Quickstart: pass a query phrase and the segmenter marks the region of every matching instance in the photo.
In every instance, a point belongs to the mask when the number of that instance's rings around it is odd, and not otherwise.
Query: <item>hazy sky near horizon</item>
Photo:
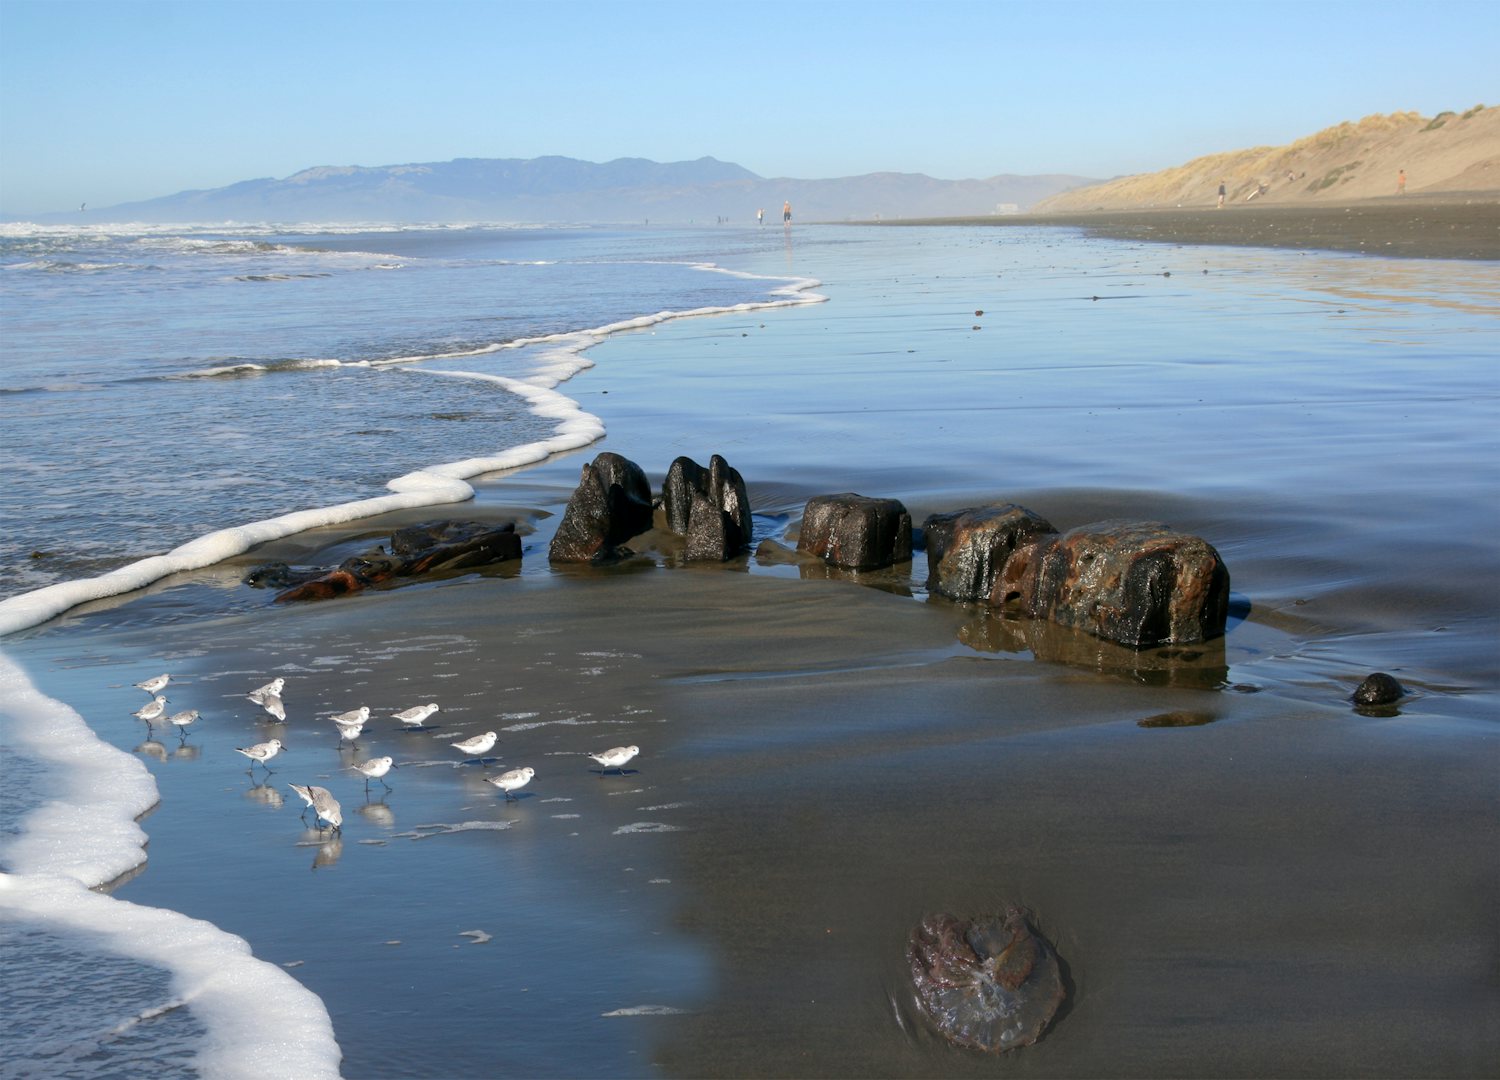
[[[1164,168],[1213,152],[1289,142],[1346,119],[1401,110],[1434,113],[1500,102],[1500,3],[1441,0],[1423,4],[1310,0],[1235,3],[814,0],[757,2],[652,0],[519,2],[284,0],[0,0],[0,214],[13,215],[113,204],[327,165],[382,165],[469,157],[687,160],[710,154],[768,177],[825,178],[888,170],[952,179],[1009,174],[1065,173],[1098,178]]]

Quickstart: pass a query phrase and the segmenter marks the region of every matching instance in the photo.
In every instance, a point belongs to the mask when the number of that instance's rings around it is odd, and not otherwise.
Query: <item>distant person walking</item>
[[[757,221],[758,225],[763,225],[764,213],[764,209],[762,208],[757,210]]]
[[[792,218],[792,212],[789,200],[784,202],[783,211],[783,219],[784,225],[789,225]]]
[[[1226,183],[1222,178],[1218,187],[1217,198],[1217,208],[1223,208],[1226,197]]]
[[[1403,169],[1399,169],[1398,173],[1396,194],[1401,195],[1405,193],[1406,183],[1406,175]]]

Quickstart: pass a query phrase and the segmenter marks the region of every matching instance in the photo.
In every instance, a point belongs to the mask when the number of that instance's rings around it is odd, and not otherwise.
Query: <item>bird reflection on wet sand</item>
[[[172,761],[196,761],[201,755],[201,747],[180,741],[179,747],[170,750],[161,742],[153,739],[145,741],[133,748],[133,752],[161,763]]]
[[[334,833],[331,838],[325,837],[318,845],[311,867],[313,871],[323,868],[332,866],[337,863],[342,853],[343,842],[340,834]],[[318,836],[316,831],[311,835]]]
[[[148,757],[160,762],[165,762],[167,758],[167,749],[161,742],[149,739],[134,748],[135,753]]]
[[[279,809],[284,803],[284,796],[275,788],[264,782],[256,782],[252,780],[251,786],[243,793],[245,798],[262,804],[271,809]]]
[[[396,819],[392,809],[383,801],[368,801],[363,805],[357,808],[358,813],[373,824],[383,827],[393,827]]]

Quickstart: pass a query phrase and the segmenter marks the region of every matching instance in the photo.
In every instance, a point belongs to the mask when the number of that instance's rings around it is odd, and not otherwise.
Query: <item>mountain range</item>
[[[378,166],[319,166],[281,179],[265,178],[78,212],[42,215],[34,219],[47,223],[87,220],[158,222],[367,222],[688,223],[722,219],[748,223],[763,209],[767,220],[779,222],[783,203],[790,201],[797,221],[831,221],[989,214],[1027,209],[1039,200],[1093,180],[1071,175],[1016,176],[949,181],[918,174],[885,172],[835,179],[766,179],[738,165],[706,157],[684,162],[661,163],[639,158],[621,158],[603,164],[552,155],[533,159],[459,159],[447,162]]]

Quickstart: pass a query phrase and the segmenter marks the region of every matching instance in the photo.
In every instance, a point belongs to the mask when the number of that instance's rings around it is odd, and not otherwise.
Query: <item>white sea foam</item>
[[[175,993],[209,1030],[195,1064],[204,1075],[249,1077],[280,1073],[336,1078],[341,1054],[333,1035],[331,1019],[319,998],[276,966],[256,959],[243,939],[180,913],[118,900],[93,889],[142,865],[146,837],[135,819],[158,801],[154,780],[139,760],[98,740],[76,711],[36,690],[19,665],[0,654],[0,709],[10,720],[7,737],[15,753],[48,767],[46,791],[53,796],[21,819],[19,832],[0,849],[0,910],[8,919],[49,930],[79,935],[105,950],[167,970]]]
[[[158,802],[156,783],[142,761],[99,740],[74,709],[39,692],[19,666],[0,653],[0,710],[11,719],[9,740],[17,753],[54,769],[46,790],[54,797],[36,807],[25,817],[22,830],[0,850],[4,866],[11,874],[60,876],[89,888],[114,880],[144,863],[146,835],[135,820]]]

